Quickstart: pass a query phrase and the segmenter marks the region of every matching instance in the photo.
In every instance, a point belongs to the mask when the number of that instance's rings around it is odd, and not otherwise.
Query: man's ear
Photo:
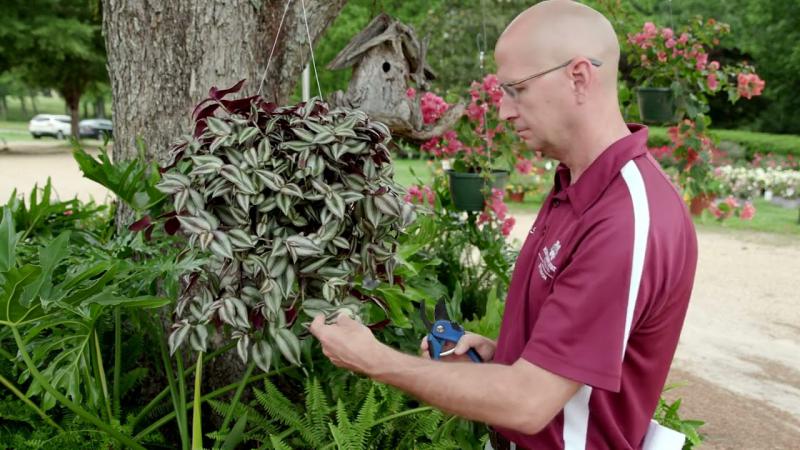
[[[585,100],[589,87],[593,80],[595,73],[593,72],[591,62],[585,58],[576,58],[568,67],[568,76],[570,80],[573,92],[578,103],[582,104]]]

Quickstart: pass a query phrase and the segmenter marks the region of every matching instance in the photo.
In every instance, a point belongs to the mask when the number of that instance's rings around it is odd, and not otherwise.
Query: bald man
[[[500,112],[529,147],[559,161],[553,187],[532,226],[514,268],[498,342],[473,334],[464,335],[447,363],[402,354],[378,342],[367,328],[345,316],[326,326],[323,317],[316,317],[310,328],[333,363],[397,387],[449,413],[491,425],[489,449],[681,449],[684,435],[660,427],[651,421],[676,348],[692,288],[697,256],[695,231],[681,196],[646,150],[647,128],[625,123],[619,109],[616,90],[619,47],[612,25],[597,11],[569,0],[552,0],[539,3],[520,14],[503,33],[496,45],[497,74],[504,92]],[[463,355],[474,347],[487,364],[471,364]]]

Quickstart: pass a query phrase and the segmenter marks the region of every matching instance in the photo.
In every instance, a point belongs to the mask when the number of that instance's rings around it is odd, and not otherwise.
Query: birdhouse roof
[[[334,70],[343,69],[358,64],[363,56],[370,50],[385,43],[389,43],[403,54],[409,65],[411,73],[418,73],[420,64],[424,64],[425,79],[431,80],[435,78],[435,74],[424,60],[424,51],[423,46],[417,38],[412,28],[396,20],[384,13],[377,16],[357,35],[350,41],[328,65],[329,69]]]

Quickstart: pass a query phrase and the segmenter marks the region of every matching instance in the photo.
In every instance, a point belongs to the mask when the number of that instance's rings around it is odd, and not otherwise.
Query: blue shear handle
[[[478,353],[474,348],[470,348],[467,352],[467,354],[473,362],[480,363],[484,362],[483,361],[481,357]]]

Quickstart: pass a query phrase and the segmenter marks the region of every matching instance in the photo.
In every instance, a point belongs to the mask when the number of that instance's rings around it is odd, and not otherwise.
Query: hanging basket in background
[[[637,90],[638,104],[641,120],[645,123],[662,123],[671,122],[675,119],[676,113],[675,98],[674,91],[670,88],[646,87],[639,87]]]
[[[449,186],[452,199],[456,209],[463,211],[471,212],[482,211],[486,200],[483,191],[487,181],[482,173],[467,173],[448,170]],[[492,188],[504,190],[509,176],[509,172],[504,170],[493,170],[490,180]]]

